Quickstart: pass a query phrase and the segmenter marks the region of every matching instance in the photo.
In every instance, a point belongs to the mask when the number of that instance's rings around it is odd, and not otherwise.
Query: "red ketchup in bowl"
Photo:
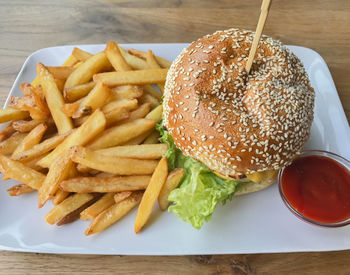
[[[318,155],[303,156],[297,159],[289,166],[284,169],[280,179],[280,189],[286,201],[297,213],[307,219],[324,225],[338,223],[346,220],[350,218],[350,173],[348,169],[337,161],[329,157]]]

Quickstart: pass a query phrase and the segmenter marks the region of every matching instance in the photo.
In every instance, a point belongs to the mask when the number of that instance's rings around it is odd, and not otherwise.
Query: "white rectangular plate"
[[[83,233],[89,222],[79,221],[59,227],[47,224],[44,220],[44,216],[52,207],[50,202],[43,209],[38,209],[36,195],[30,194],[19,197],[8,197],[6,190],[16,182],[9,180],[0,183],[0,249],[18,251],[56,253],[103,254],[150,255],[218,254],[284,252],[341,250],[350,248],[350,226],[333,229],[321,228],[304,223],[291,214],[281,200],[276,184],[263,191],[235,198],[224,206],[218,206],[211,221],[199,231],[184,223],[171,213],[161,212],[156,205],[151,219],[142,232],[136,235],[133,230],[136,209],[116,224],[101,234],[86,237]],[[350,159],[350,135],[349,126],[331,76],[326,64],[320,55],[307,48],[290,46],[290,48],[303,62],[316,92],[315,118],[312,128],[312,133],[307,148],[329,150]],[[35,78],[35,62],[41,62],[47,65],[60,65],[71,53],[73,45],[42,49],[32,54],[25,62],[9,95],[20,95],[19,83],[30,82]],[[143,50],[152,49],[154,53],[170,60],[174,59],[186,44],[128,44],[123,47]],[[82,49],[95,53],[103,49],[105,45],[80,45]]]

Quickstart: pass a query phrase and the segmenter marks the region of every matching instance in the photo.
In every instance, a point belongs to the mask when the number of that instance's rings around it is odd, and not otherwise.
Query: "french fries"
[[[11,108],[5,108],[0,110],[0,123],[1,123],[7,122],[13,120],[18,120],[25,119],[29,117],[29,112],[25,111],[22,111]]]
[[[110,41],[109,43],[108,41],[105,51],[105,53],[108,59],[116,71],[127,71],[132,70],[131,66],[126,62],[121,53],[117,44],[112,41]]]
[[[184,174],[184,170],[180,168],[176,168],[170,172],[166,180],[166,182],[163,186],[159,194],[158,199],[158,203],[161,210],[166,210],[169,204],[168,197],[171,191],[172,191],[179,185]]]
[[[153,128],[155,124],[154,120],[146,119],[136,119],[136,120],[123,124],[112,127],[106,130],[96,137],[95,140],[87,146],[91,149],[99,149],[106,148],[122,144],[140,135]]]
[[[158,83],[165,82],[168,69],[155,69],[151,70],[146,70],[128,71],[114,72],[110,72],[95,74],[93,77],[94,82],[100,81],[109,86],[133,85],[139,85],[154,84]]]
[[[158,64],[158,63],[151,50],[148,50],[147,54],[146,55],[146,61],[150,69],[158,69],[162,67]],[[158,83],[157,85],[161,92],[164,93],[164,83]]]
[[[56,135],[50,138],[49,138],[27,150],[20,153],[15,156],[12,156],[13,159],[23,162],[27,162],[32,160],[50,151],[60,144],[68,135],[75,131],[76,130],[72,130],[72,131],[60,135]]]
[[[2,173],[7,177],[16,180],[25,184],[34,189],[38,190],[41,186],[43,182],[45,179],[45,175],[33,169],[32,169],[25,165],[20,162],[11,159],[6,157],[5,156],[0,154],[0,165]]]
[[[89,177],[81,177],[69,179],[61,182],[60,184],[60,188],[65,191],[69,192],[82,193],[90,193],[94,192],[98,193],[121,192],[126,191],[145,190],[150,180],[151,176],[126,176],[122,177],[109,177],[105,178]]]
[[[87,143],[97,135],[104,130],[106,124],[106,120],[104,114],[99,110],[97,110],[89,117],[90,118],[72,133],[58,146],[47,156],[38,162],[38,165],[48,168],[55,159],[66,151],[71,147],[77,145],[84,145]]]
[[[0,154],[7,155],[12,154],[21,143],[27,135],[27,133],[22,133],[16,132],[7,139],[1,142],[0,143]]]
[[[30,131],[40,124],[45,123],[48,128],[51,129],[55,127],[55,126],[54,122],[52,118],[50,118],[46,120],[19,120],[15,121],[12,123],[13,127],[16,131],[25,133]]]
[[[119,125],[122,124],[133,121],[140,118],[144,118],[149,112],[151,109],[151,104],[149,103],[145,103],[141,105],[140,104],[139,108],[131,112],[129,117],[127,119],[123,120],[118,123]]]
[[[46,202],[52,197],[53,197],[56,192],[58,188],[59,183],[69,177],[70,172],[75,170],[73,163],[71,159],[71,152],[69,151],[64,154],[65,155],[60,156],[53,161],[51,165],[48,173],[43,183],[38,192],[38,206],[39,208],[43,207]]]
[[[127,85],[125,86],[118,86],[113,88],[113,92],[114,92],[113,98],[114,100],[129,99],[133,99],[141,97],[143,95],[143,91],[142,87],[138,86],[133,86]]]
[[[93,81],[90,82],[82,84],[69,88],[64,89],[63,96],[64,94],[64,99],[68,102],[73,102],[80,99],[84,97],[94,88],[95,84]]]
[[[147,53],[145,52],[134,49],[129,49],[128,51],[129,53],[142,59],[145,60],[147,59]],[[171,62],[163,58],[156,56],[155,58],[157,63],[162,67],[165,68],[169,68],[171,66]]]
[[[127,51],[114,42],[109,42],[103,52],[92,54],[75,47],[62,66],[37,63],[36,68],[37,75],[32,83],[21,83],[22,97],[12,97],[7,108],[0,110],[0,123],[9,122],[0,132],[0,171],[3,175],[3,179],[13,179],[22,183],[10,187],[7,191],[10,196],[17,196],[38,191],[38,208],[42,207],[51,199],[54,206],[44,219],[50,224],[62,225],[78,219],[91,220],[90,226],[86,229],[85,234],[90,235],[104,230],[124,216],[142,200],[134,230],[140,231],[150,215],[150,209],[158,196],[160,204],[167,199],[165,194],[174,188],[174,184],[165,184],[160,195],[160,190],[167,178],[166,160],[162,156],[169,150],[167,145],[158,143],[159,134],[154,127],[162,118],[161,95],[151,84],[159,84],[162,89],[170,62],[156,56],[151,52]]]
[[[29,193],[34,191],[36,190],[32,188],[25,184],[18,184],[9,188],[7,191],[10,196],[19,196],[23,194]]]
[[[94,196],[90,194],[75,194],[71,196],[70,196],[63,201],[59,204],[57,205],[46,215],[45,220],[47,223],[52,224],[58,223],[61,220],[66,216],[72,212],[78,209],[90,201],[94,199]]]
[[[147,114],[145,118],[148,119],[154,120],[157,123],[161,120],[163,108],[162,105],[159,105],[148,114]]]
[[[32,148],[34,146],[39,143],[47,128],[48,127],[44,124],[40,124],[37,126],[32,130],[31,130],[17,147],[13,153],[11,157],[12,159],[16,159],[20,153],[21,153]]]
[[[107,86],[102,83],[98,82],[95,86],[86,97],[84,97],[72,117],[75,118],[81,117],[83,115],[90,114],[95,111],[95,110],[104,106],[112,96],[112,92]]]
[[[168,174],[168,167],[167,158],[163,157],[159,163],[156,169],[153,174],[149,184],[142,198],[140,203],[135,221],[135,233],[139,233],[142,228],[148,220],[150,216],[155,202],[163,186],[166,181]]]
[[[146,144],[155,144],[159,143],[160,133],[156,130],[152,130],[152,131],[149,136],[145,139],[143,143]]]
[[[69,76],[75,69],[73,66],[48,66],[47,68],[50,73],[52,74],[55,79],[64,79],[64,80],[68,78]]]
[[[53,77],[45,67],[45,66],[38,62],[37,67],[37,72],[39,77],[39,81],[43,88],[46,100],[52,116],[57,128],[59,133],[64,133],[74,128],[71,119],[63,113],[61,109],[64,104],[64,100],[62,94],[58,89]]]
[[[58,205],[59,204],[67,198],[71,193],[64,191],[60,189],[58,189],[53,199],[52,198],[52,202],[54,205]]]
[[[79,48],[75,47],[72,52],[72,56],[74,56],[77,61],[86,61],[88,59],[93,56],[93,55]]]
[[[4,140],[10,136],[14,133],[16,132],[16,130],[13,126],[14,122],[12,122],[8,124],[4,129],[0,130],[0,142]]]
[[[115,193],[107,193],[93,204],[80,213],[80,218],[83,220],[87,220],[92,219],[102,212],[103,211],[108,208],[115,203],[114,198]],[[130,193],[131,195],[131,192],[121,192],[124,193]]]
[[[105,155],[120,157],[140,159],[159,159],[167,152],[168,148],[167,144],[143,144],[141,145],[131,145],[111,147],[109,148],[97,150],[96,152]]]
[[[76,146],[72,156],[72,160],[76,163],[78,163],[99,171],[105,172],[117,175],[147,175],[152,174],[158,163],[158,161],[154,160],[143,160],[128,158],[123,158],[112,156],[102,154],[80,146]]]
[[[88,58],[86,61],[73,71],[67,79],[65,83],[64,89],[72,88],[72,87],[89,82],[92,79],[93,75],[103,70],[108,70],[111,66],[104,52],[102,52]]]
[[[119,220],[123,217],[139,203],[142,197],[142,192],[134,192],[128,197],[118,203],[111,206],[98,215],[92,222],[88,228],[85,232],[85,235],[89,235],[97,233],[102,231],[110,226]]]

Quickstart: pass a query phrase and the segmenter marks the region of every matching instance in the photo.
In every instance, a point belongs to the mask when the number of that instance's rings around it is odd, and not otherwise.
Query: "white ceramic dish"
[[[56,253],[105,254],[145,255],[221,254],[238,253],[257,253],[280,252],[341,250],[350,248],[350,226],[333,229],[319,228],[305,223],[296,218],[284,205],[279,195],[277,183],[263,191],[235,198],[224,206],[219,206],[214,213],[212,220],[199,231],[184,223],[171,213],[161,213],[156,205],[150,221],[146,228],[138,235],[134,234],[133,227],[136,209],[115,225],[101,234],[86,237],[83,233],[89,222],[78,221],[60,227],[48,225],[44,220],[44,216],[52,206],[49,202],[43,209],[37,209],[36,194],[30,194],[19,197],[8,197],[6,190],[16,182],[12,181],[0,182],[0,249],[18,251]],[[307,48],[290,46],[291,50],[303,61],[317,95],[316,99],[315,116],[310,140],[307,149],[321,149],[331,151],[350,159],[350,133],[349,126],[331,76],[326,64],[320,55]],[[24,81],[30,82],[34,79],[36,61],[49,65],[60,65],[72,51],[73,45],[42,49],[30,55],[24,64],[9,95],[20,95],[19,84]],[[186,44],[130,44],[123,47],[143,50],[152,49],[156,54],[172,61]],[[103,49],[104,45],[80,45],[82,49],[94,53]]]

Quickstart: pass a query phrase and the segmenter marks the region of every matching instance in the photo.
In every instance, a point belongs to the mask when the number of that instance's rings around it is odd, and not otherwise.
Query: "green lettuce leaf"
[[[227,199],[231,200],[235,192],[239,187],[239,181],[234,181],[226,180],[218,176],[206,166],[190,157],[186,157],[176,146],[170,134],[164,129],[161,123],[156,126],[161,135],[160,141],[167,144],[169,148],[165,155],[168,161],[169,171],[178,168],[183,168],[185,172],[179,187],[172,191],[168,198],[171,203],[169,209],[182,220],[191,224],[195,229],[200,229],[204,223],[209,221],[218,203],[225,203]]]

